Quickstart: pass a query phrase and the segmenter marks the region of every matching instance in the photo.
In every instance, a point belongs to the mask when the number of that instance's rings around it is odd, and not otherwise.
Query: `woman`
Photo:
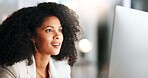
[[[0,74],[0,78],[70,78],[70,66],[72,66],[76,62],[77,56],[75,45],[75,41],[77,41],[77,33],[81,30],[78,28],[80,28],[78,20],[78,16],[76,15],[74,11],[73,11],[67,7],[61,4],[53,3],[41,3],[37,5],[37,6],[25,8],[19,10],[15,12],[6,19],[0,26]]]

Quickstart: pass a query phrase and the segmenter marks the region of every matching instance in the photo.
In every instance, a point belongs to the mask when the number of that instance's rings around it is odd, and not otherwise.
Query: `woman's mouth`
[[[59,48],[60,47],[60,43],[52,43],[52,46],[56,48]]]

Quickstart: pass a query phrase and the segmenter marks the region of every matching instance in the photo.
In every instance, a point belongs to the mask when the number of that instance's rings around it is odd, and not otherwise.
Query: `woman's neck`
[[[36,67],[40,72],[41,74],[45,76],[46,72],[47,72],[47,68],[50,69],[46,66],[48,66],[50,58],[50,55],[40,54],[42,53],[37,52],[35,55],[35,59]]]

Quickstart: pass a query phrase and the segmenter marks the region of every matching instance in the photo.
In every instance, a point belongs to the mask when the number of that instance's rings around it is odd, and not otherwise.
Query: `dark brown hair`
[[[0,26],[0,65],[5,66],[3,65],[9,66],[13,65],[15,63],[23,60],[28,59],[29,63],[27,64],[31,65],[32,63],[32,58],[31,60],[32,55],[36,53],[35,50],[33,43],[30,39],[30,35],[27,34],[31,32],[34,36],[36,34],[35,29],[36,31],[36,28],[40,27],[44,21],[44,19],[50,16],[55,16],[59,18],[63,28],[62,32],[64,37],[63,43],[60,51],[59,55],[53,56],[51,57],[57,60],[61,60],[66,59],[68,60],[69,65],[74,66],[72,65],[76,62],[77,56],[77,54],[75,46],[75,41],[77,41],[77,34],[80,30],[79,22],[78,21],[78,17],[73,10],[72,10],[65,6],[61,4],[53,3],[49,2],[47,3],[41,3],[36,6],[32,7],[23,8],[15,12],[6,19]]]

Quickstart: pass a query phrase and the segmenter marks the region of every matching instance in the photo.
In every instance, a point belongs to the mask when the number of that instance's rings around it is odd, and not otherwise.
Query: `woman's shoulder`
[[[71,76],[70,77],[71,71],[70,65],[69,65],[67,60],[65,60],[59,61],[51,58],[50,61],[50,69],[53,74],[55,73],[59,74],[60,78],[70,78]]]
[[[29,66],[27,64],[27,60],[23,60],[23,61],[18,62],[11,66],[0,66],[0,78],[5,78],[3,77],[10,78],[29,78],[27,77],[32,78],[36,78],[33,76],[34,72],[34,68],[35,68],[33,64]]]
[[[19,77],[19,71],[23,70],[24,69],[25,61],[20,61],[22,62],[18,62],[11,66],[0,66],[0,78],[3,77],[1,78],[5,77],[8,77],[15,78]]]
[[[0,78],[5,78],[3,77],[10,78],[16,78],[18,75],[19,74],[15,71],[17,70],[15,66],[13,65],[11,66],[6,66],[8,67],[4,66],[0,66]]]
[[[69,65],[67,60],[60,60],[62,61],[56,60],[51,58],[50,61],[51,64],[52,62],[57,69],[59,68],[60,69],[70,69],[70,65]]]
[[[68,65],[68,60],[64,59],[65,60],[56,60],[52,58],[49,60],[52,62],[56,65],[61,65],[70,67],[69,63]]]

